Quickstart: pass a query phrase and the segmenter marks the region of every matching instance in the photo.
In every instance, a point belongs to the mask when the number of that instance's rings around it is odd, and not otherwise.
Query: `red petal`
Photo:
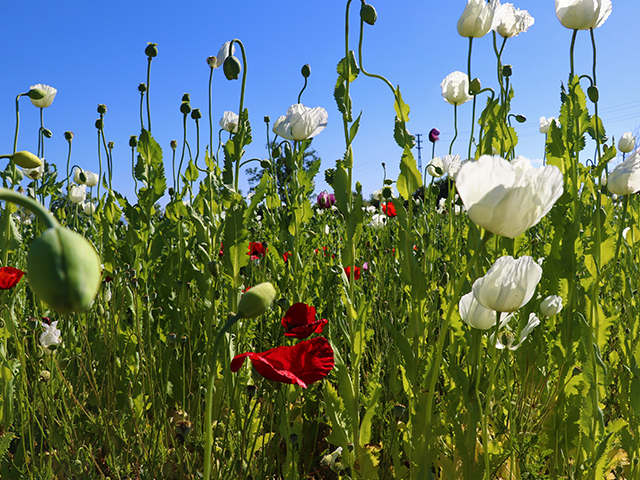
[[[21,279],[25,272],[13,267],[0,267],[0,289],[4,290],[14,288]]]

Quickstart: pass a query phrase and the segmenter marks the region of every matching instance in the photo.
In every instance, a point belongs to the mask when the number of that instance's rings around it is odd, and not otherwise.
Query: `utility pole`
[[[415,134],[417,144],[418,154],[418,169],[421,173],[422,172],[421,153],[422,146],[421,145],[421,138],[422,134]]]

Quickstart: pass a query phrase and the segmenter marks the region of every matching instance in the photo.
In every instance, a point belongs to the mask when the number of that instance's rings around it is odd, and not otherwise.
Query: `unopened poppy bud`
[[[44,128],[43,131],[44,136],[47,138],[52,138],[53,134],[51,130],[46,128]]]
[[[104,115],[107,111],[107,107],[103,104],[99,104],[97,108],[97,112],[102,115]]]
[[[217,263],[213,261],[209,261],[211,262],[208,262],[207,267],[212,276],[217,277],[219,272]]]
[[[509,77],[511,76],[513,72],[513,66],[508,64],[503,66],[502,71],[503,76],[508,78]]]
[[[99,130],[103,129],[104,125],[104,123],[102,119],[100,118],[98,119],[97,119],[95,123],[95,127]]]
[[[138,143],[138,138],[136,135],[132,135],[131,137],[130,135],[129,146],[133,148],[137,147]]]
[[[274,147],[272,151],[272,155],[275,159],[276,158],[280,157],[281,153],[281,151],[280,147]]]
[[[175,191],[173,187],[169,187],[168,192],[169,195],[172,196],[173,196]]]
[[[98,304],[97,308],[96,309],[96,313],[101,317],[104,315],[105,311],[104,307],[102,304]]]
[[[101,282],[101,267],[98,255],[94,247],[82,236],[64,227],[55,227],[47,230],[37,239],[32,243],[27,258],[27,266],[29,283],[32,289],[39,298],[49,305],[51,309],[59,313],[65,314],[82,311],[90,306],[96,295]]]
[[[12,160],[15,164],[23,168],[36,168],[42,166],[42,160],[38,157],[30,152],[26,151],[20,151],[12,155],[8,155],[0,156],[0,158],[8,158]]]
[[[393,182],[393,180],[389,179],[385,179],[384,181],[384,185],[391,185]]]
[[[439,136],[441,132],[436,128],[434,128],[430,130],[428,137],[429,137],[429,141],[433,143],[437,142],[439,140]]]
[[[189,103],[183,101],[181,104],[180,108],[180,112],[184,114],[185,115],[189,114],[191,111],[191,107]]]
[[[178,145],[177,140],[172,140],[170,141],[170,145],[172,149],[172,150],[176,150],[177,146]]]
[[[195,108],[197,109],[193,109],[191,113],[191,118],[195,120],[202,118],[202,115],[199,108]]]
[[[270,116],[264,116],[263,121],[264,119],[264,122],[268,124],[269,122],[270,124]]]
[[[377,13],[374,7],[370,4],[362,3],[360,11],[360,15],[362,20],[366,23],[370,25],[374,25],[377,20]]]
[[[43,99],[46,95],[46,91],[44,89],[38,88],[33,88],[29,90],[28,95],[30,99],[35,100],[39,100]]]
[[[304,78],[308,78],[310,76],[311,72],[309,64],[306,64],[302,67],[301,72],[301,73]]]
[[[147,91],[147,87],[145,83],[140,83],[138,86],[138,91],[141,93],[145,93]]]
[[[599,99],[599,93],[598,89],[594,84],[587,89],[588,96],[590,100],[594,103],[597,103]]]
[[[244,318],[248,319],[257,317],[265,313],[274,301],[276,293],[274,286],[270,282],[265,282],[253,287],[242,296],[238,305],[238,310],[237,314],[240,318]]]
[[[480,79],[476,78],[471,81],[469,89],[471,94],[474,94],[478,92],[482,89]]]
[[[148,57],[152,58],[157,56],[158,52],[157,45],[158,44],[149,42],[146,48],[145,49],[145,53]]]
[[[518,115],[515,116],[516,121],[519,123],[525,123],[526,121],[526,117],[523,115],[518,114]]]
[[[271,163],[268,159],[264,159],[260,161],[261,168],[266,169],[267,169],[271,167]]]
[[[238,79],[241,69],[241,65],[239,60],[235,56],[231,55],[226,58],[223,64],[223,70],[225,77],[229,80],[234,80]]]
[[[70,142],[73,140],[74,136],[73,132],[69,131],[65,131],[67,132],[64,132],[64,136],[67,141]]]

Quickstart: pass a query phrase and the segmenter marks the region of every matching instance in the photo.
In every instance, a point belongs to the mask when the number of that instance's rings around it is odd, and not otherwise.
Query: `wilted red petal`
[[[259,259],[260,257],[264,257],[266,253],[266,249],[263,243],[259,242],[250,242],[249,245],[249,252],[246,254],[250,255],[252,260]]]
[[[325,319],[316,321],[316,309],[301,302],[292,305],[287,311],[281,322],[285,330],[285,336],[301,339],[307,338],[313,333],[322,333],[324,326],[329,322]]]
[[[25,272],[13,267],[0,267],[0,289],[5,290],[10,289],[16,286],[21,279]]]
[[[254,367],[259,374],[270,380],[299,385],[304,388],[313,383],[325,377],[334,368],[334,356],[332,347],[324,337],[317,337],[310,340],[304,341],[292,346],[282,346],[260,353],[247,352],[236,356],[232,361],[230,367],[233,372],[237,372],[244,362],[245,358],[249,357]]]

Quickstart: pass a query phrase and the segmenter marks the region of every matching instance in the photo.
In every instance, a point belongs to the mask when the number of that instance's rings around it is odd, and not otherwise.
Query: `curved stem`
[[[449,149],[449,155],[451,155],[453,146],[458,136],[457,115],[457,105],[454,105],[454,125],[455,133],[454,137],[451,142]]]
[[[144,92],[141,92],[140,105],[140,116],[141,126],[141,130],[144,130],[144,121],[143,117],[144,107]]]
[[[212,80],[214,68],[210,67],[210,72],[208,88],[208,107],[209,112],[208,113],[210,129],[210,138],[209,151],[212,156],[213,146],[213,133],[212,110]]]
[[[304,85],[298,96],[298,100],[297,103],[300,104],[301,102],[301,96],[305,89],[306,89],[307,85],[307,77],[305,77],[304,80]]]
[[[17,151],[17,147],[19,128],[20,123],[19,106],[19,100],[21,96],[24,96],[29,94],[27,93],[24,93],[17,95],[15,102],[16,108],[16,124],[14,140],[13,153],[15,154]]]
[[[71,155],[72,143],[73,142],[69,141],[69,145],[67,162],[66,167],[66,177],[67,189],[67,193],[69,193],[70,185],[70,161]]]
[[[98,149],[99,171],[99,175],[97,187],[97,194],[98,202],[100,202],[100,186],[102,182],[102,169],[101,148],[101,129],[98,129]]]
[[[55,228],[60,226],[59,223],[53,215],[42,205],[33,198],[20,194],[10,189],[0,188],[0,200],[4,200],[13,203],[29,210],[36,215],[44,224],[46,228]]]
[[[570,48],[570,80],[574,75],[574,54],[575,44],[576,38],[578,31],[576,28],[573,32]]]

